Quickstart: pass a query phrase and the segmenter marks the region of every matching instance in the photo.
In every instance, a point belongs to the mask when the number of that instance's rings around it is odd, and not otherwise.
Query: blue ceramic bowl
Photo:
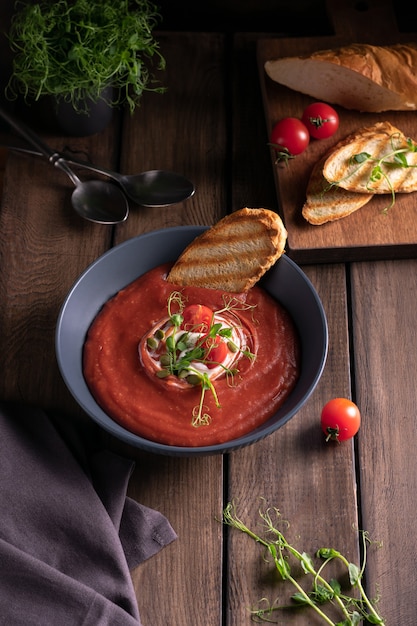
[[[328,333],[326,317],[322,304],[312,284],[302,270],[284,254],[261,280],[260,285],[287,309],[296,325],[301,341],[302,360],[300,377],[295,387],[285,402],[273,416],[262,425],[246,435],[222,444],[200,447],[179,447],[156,443],[132,433],[117,423],[104,412],[92,396],[83,377],[82,364],[83,346],[88,329],[102,306],[121,289],[149,270],[163,263],[175,261],[186,246],[207,227],[184,226],[158,230],[131,239],[109,250],[89,266],[78,279],[67,296],[59,314],[56,331],[56,354],[61,374],[70,392],[81,407],[92,419],[113,436],[135,447],[159,454],[178,456],[193,456],[226,453],[257,442],[277,430],[296,414],[309,398],[320,379],[326,360],[328,345]]]

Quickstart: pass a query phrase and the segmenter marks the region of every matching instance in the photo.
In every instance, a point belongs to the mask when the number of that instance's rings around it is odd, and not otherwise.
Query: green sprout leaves
[[[382,180],[386,182],[388,188],[391,196],[390,204],[383,209],[383,213],[387,213],[395,204],[396,194],[391,178],[390,174],[394,169],[403,168],[415,168],[417,165],[410,164],[407,157],[411,154],[417,152],[417,144],[410,138],[406,139],[405,146],[398,133],[394,133],[390,138],[391,144],[391,150],[382,156],[377,158],[365,151],[352,155],[349,161],[349,165],[354,166],[352,170],[343,180],[347,179],[356,174],[361,167],[366,163],[371,164],[371,168],[367,184],[367,189],[371,194],[374,191],[373,184],[379,184]],[[330,184],[329,188],[340,185],[342,181],[338,181]]]
[[[48,95],[71,103],[76,110],[85,110],[85,101],[90,99],[94,102],[103,97],[103,91],[108,87],[113,87],[114,95],[106,100],[108,104],[116,106],[127,101],[130,111],[134,110],[145,90],[163,92],[163,88],[151,86],[155,81],[150,69],[154,56],[157,60],[156,68],[162,70],[166,62],[152,33],[159,20],[155,5],[148,0],[103,0],[99,2],[87,0],[58,0],[54,2],[41,0],[34,3],[18,3],[18,10],[13,18],[8,36],[11,49],[14,53],[12,76],[6,89],[7,97],[14,98],[19,94],[37,101],[41,96]]]
[[[147,348],[158,362],[156,376],[160,379],[175,377],[184,384],[201,389],[198,404],[193,408],[191,424],[195,427],[210,425],[211,417],[204,402],[207,393],[211,394],[215,407],[221,408],[215,385],[209,374],[212,368],[221,368],[230,385],[234,380],[239,371],[232,366],[241,355],[251,360],[256,356],[245,346],[239,347],[234,341],[233,329],[216,320],[216,316],[226,312],[230,314],[231,323],[235,326],[243,324],[236,312],[253,308],[253,306],[242,302],[236,298],[225,296],[224,307],[212,313],[210,322],[198,323],[190,328],[184,322],[185,301],[181,292],[175,291],[169,295],[167,303],[168,320],[163,329],[159,328],[147,337],[146,344]],[[222,356],[212,356],[221,342],[222,355],[237,355],[231,360],[227,361],[232,368],[224,364]]]
[[[271,558],[282,581],[290,581],[296,590],[291,597],[293,605],[283,605],[268,602],[266,598],[262,598],[257,607],[251,610],[253,621],[275,623],[273,617],[275,612],[293,607],[304,607],[315,612],[327,626],[357,626],[363,622],[384,626],[384,620],[377,612],[374,601],[369,600],[362,584],[367,556],[367,546],[370,542],[367,532],[361,532],[363,557],[362,567],[348,561],[340,552],[332,548],[320,548],[315,555],[315,559],[305,552],[301,552],[287,540],[280,528],[283,523],[278,509],[274,507],[260,510],[259,514],[264,524],[265,534],[260,534],[250,529],[238,516],[234,503],[229,503],[223,511],[223,523],[246,534],[263,547],[266,555],[265,559]],[[329,580],[324,576],[324,570],[329,563],[336,560],[341,562],[348,572],[351,588],[357,592],[353,595],[344,594],[340,583],[333,578]],[[328,604],[339,610],[341,620],[335,623],[325,610]],[[305,584],[301,585],[295,572],[301,568],[302,572],[311,580],[310,590]],[[316,565],[317,559],[322,561]]]

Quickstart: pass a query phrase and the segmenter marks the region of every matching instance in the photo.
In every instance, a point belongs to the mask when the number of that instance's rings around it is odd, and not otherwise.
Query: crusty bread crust
[[[401,131],[390,123],[386,121],[377,123],[369,127],[362,128],[346,137],[328,156],[323,165],[323,174],[326,180],[348,191],[359,193],[382,194],[388,194],[394,191],[400,193],[409,193],[417,190],[417,153],[407,149],[407,137]],[[371,176],[378,160],[400,148],[406,149],[405,157],[409,167],[402,167],[398,165],[387,165],[381,162],[380,167],[384,175],[376,178]],[[353,162],[351,157],[367,152],[371,157],[362,163]]]
[[[302,215],[310,224],[319,225],[346,217],[360,208],[369,202],[374,194],[366,193],[357,193],[349,191],[335,185],[330,185],[323,175],[323,166],[328,154],[326,154],[314,166],[309,179],[306,192],[306,201],[303,206],[302,211]]]
[[[417,43],[408,43],[389,46],[376,46],[368,44],[356,44],[332,49],[320,50],[309,55],[293,57],[286,57],[265,61],[265,71],[271,79],[292,89],[311,96],[316,99],[342,106],[348,109],[366,112],[379,112],[391,110],[417,110]]]
[[[256,283],[284,252],[287,234],[281,219],[274,211],[262,208],[244,208],[226,216],[216,224],[200,235],[185,249],[171,269],[167,277],[168,282],[181,286],[191,286],[222,290],[235,293],[242,293],[247,291]]]

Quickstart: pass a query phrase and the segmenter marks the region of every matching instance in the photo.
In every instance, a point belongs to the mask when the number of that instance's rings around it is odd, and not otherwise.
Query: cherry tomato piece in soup
[[[337,112],[328,104],[320,102],[315,102],[306,107],[302,116],[302,121],[306,127],[311,137],[318,139],[323,139],[331,137],[336,132],[339,127],[339,117]]]
[[[221,337],[218,336],[214,337],[207,337],[202,344],[202,347],[205,351],[205,356],[206,364],[209,369],[212,369],[223,362],[227,355],[228,347],[226,343]]]
[[[344,398],[334,398],[325,404],[322,410],[321,417],[321,427],[326,437],[326,441],[331,440],[342,441],[350,439],[358,432],[361,421],[361,416],[357,405],[348,399]]]
[[[309,144],[310,138],[309,133],[305,125],[300,119],[292,117],[288,117],[282,119],[275,124],[271,133],[270,142],[278,154],[286,151],[289,155],[293,156],[298,155],[305,151],[305,150]]]
[[[183,316],[183,321],[181,328],[189,332],[197,332],[204,333],[208,332],[212,323],[213,316],[213,312],[208,306],[197,304],[192,304],[187,306],[186,306],[182,314]]]

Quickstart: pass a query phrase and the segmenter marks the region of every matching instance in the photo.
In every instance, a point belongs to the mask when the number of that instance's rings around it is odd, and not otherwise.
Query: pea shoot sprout
[[[317,567],[313,558],[305,552],[301,552],[288,542],[278,525],[283,522],[279,510],[274,507],[259,510],[259,514],[264,524],[266,534],[273,535],[272,539],[264,537],[250,529],[237,515],[235,504],[230,502],[223,511],[223,522],[249,536],[265,549],[265,561],[271,559],[278,573],[283,581],[290,581],[295,588],[295,592],[291,597],[293,604],[289,606],[270,603],[264,598],[260,601],[259,606],[251,610],[253,621],[273,623],[274,613],[285,608],[302,607],[310,608],[329,626],[358,626],[363,620],[370,624],[385,626],[385,622],[375,608],[376,600],[371,601],[366,594],[362,584],[367,556],[367,545],[371,542],[367,532],[361,532],[363,555],[362,567],[348,561],[340,552],[332,548],[320,548],[315,555],[316,559],[322,559],[322,563]],[[348,571],[351,587],[357,591],[355,597],[343,593],[339,582],[335,579],[327,580],[324,576],[324,568],[333,560],[339,560]],[[302,573],[309,576],[312,582],[311,590],[307,592],[293,572],[299,569],[301,564]],[[327,615],[325,607],[329,603],[339,611],[342,621],[335,622]]]
[[[407,154],[413,153],[417,152],[417,144],[410,138],[406,138],[406,145],[401,142],[399,134],[396,133],[390,136],[392,151],[379,158],[375,158],[366,151],[351,156],[348,163],[355,168],[344,178],[339,181],[331,183],[324,191],[327,191],[335,186],[339,186],[342,181],[347,179],[356,174],[365,163],[373,163],[367,184],[367,189],[371,194],[374,190],[371,184],[378,183],[384,179],[389,189],[391,197],[391,203],[382,210],[385,215],[394,205],[396,198],[396,193],[389,174],[389,169],[399,168],[412,168],[417,167],[417,165],[409,164],[407,160]]]

